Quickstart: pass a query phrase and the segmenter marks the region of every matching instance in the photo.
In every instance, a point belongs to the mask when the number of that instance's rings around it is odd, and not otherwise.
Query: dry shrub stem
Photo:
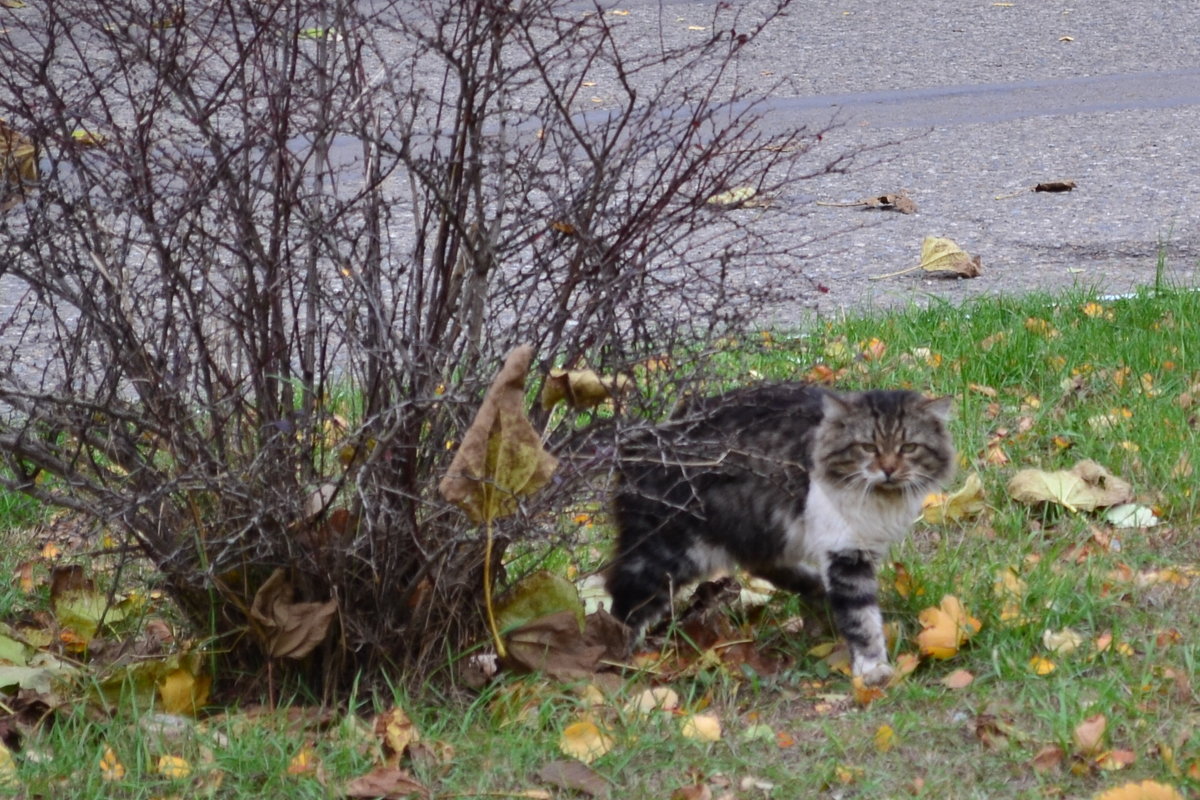
[[[406,3],[293,0],[199,2],[45,0],[12,15],[0,61],[0,117],[38,144],[40,177],[22,202],[1,215],[0,436],[7,485],[125,532],[162,574],[174,597],[234,666],[254,671],[264,657],[245,620],[256,591],[276,567],[287,567],[299,600],[337,600],[339,630],[299,673],[325,691],[344,690],[359,670],[389,666],[419,677],[485,631],[480,606],[484,537],[434,494],[437,483],[502,354],[519,341],[537,347],[532,390],[550,365],[589,365],[611,373],[683,348],[695,354],[777,295],[808,291],[797,264],[771,249],[762,232],[779,225],[779,209],[716,211],[705,199],[740,184],[772,197],[807,173],[844,167],[811,159],[818,131],[763,134],[760,108],[737,74],[738,54],[787,3],[716,9],[710,32],[678,40],[562,0],[422,0]],[[539,411],[549,446],[565,462],[553,485],[497,530],[494,572],[513,541],[542,545],[560,534],[547,510],[560,509],[605,462],[614,425],[584,429]],[[777,269],[768,288],[737,279],[745,264]],[[672,396],[680,377],[660,375],[657,393]],[[72,137],[82,128],[101,144]]]

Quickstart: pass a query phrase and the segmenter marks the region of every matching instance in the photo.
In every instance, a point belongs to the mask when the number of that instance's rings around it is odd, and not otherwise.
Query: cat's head
[[[950,478],[954,471],[955,453],[946,425],[953,403],[950,397],[928,398],[916,392],[897,390],[876,390],[857,393],[827,393],[823,400],[823,417],[813,439],[813,464],[815,475],[833,485],[853,491],[867,491],[911,496],[922,495],[934,490]]]

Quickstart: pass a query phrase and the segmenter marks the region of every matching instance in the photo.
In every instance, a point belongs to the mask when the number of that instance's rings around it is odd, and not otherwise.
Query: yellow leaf
[[[1132,486],[1109,472],[1095,461],[1085,460],[1076,463],[1071,470],[1050,472],[1034,469],[1020,470],[1008,483],[1008,492],[1016,501],[1028,504],[1051,503],[1061,505],[1072,511],[1090,511],[1096,508],[1119,505],[1133,500]]]
[[[892,566],[894,574],[894,585],[897,592],[901,597],[906,599],[911,596],[916,597],[922,596],[926,593],[924,587],[914,581],[904,564],[900,562],[893,562]]]
[[[923,609],[918,618],[923,628],[917,639],[921,654],[941,660],[953,657],[967,640],[981,629],[982,623],[969,615],[956,597],[952,595],[945,595],[942,600],[940,606]]]
[[[695,714],[685,718],[682,725],[681,732],[684,737],[698,741],[707,742],[714,742],[721,739],[721,727],[719,719],[715,715],[707,714]]]
[[[159,774],[171,779],[180,779],[187,778],[191,773],[191,768],[188,762],[184,759],[176,756],[165,755],[160,757],[157,762],[156,770]]]
[[[311,773],[315,771],[319,762],[315,754],[311,748],[307,747],[303,747],[289,762],[286,772],[290,775],[298,775]]]
[[[754,186],[739,186],[724,192],[710,196],[706,201],[707,204],[723,208],[727,208],[739,206],[744,204],[756,195],[757,191]]]
[[[180,667],[167,673],[157,684],[158,692],[165,712],[169,714],[185,714],[194,716],[199,708],[207,704],[211,685],[211,676],[196,677],[186,668]]]
[[[375,736],[382,741],[385,758],[385,765],[392,766],[396,765],[412,744],[421,740],[417,727],[402,708],[394,707],[380,714],[375,720],[374,729]]]
[[[932,494],[926,498],[922,505],[922,514],[924,521],[930,524],[945,524],[959,522],[978,515],[986,506],[984,490],[978,473],[972,472],[967,476],[962,487],[949,495],[939,494]]]
[[[1184,796],[1176,789],[1171,786],[1148,780],[1140,783],[1130,783],[1110,789],[1094,796],[1093,800],[1184,800]]]
[[[893,749],[895,742],[895,734],[894,730],[890,725],[884,724],[879,727],[874,735],[874,744],[877,751],[881,753],[887,753]]]
[[[880,699],[886,695],[885,689],[881,686],[867,686],[862,676],[853,676],[851,684],[852,686],[852,694],[855,704],[861,708],[866,708],[876,700]]]
[[[968,278],[981,275],[981,257],[970,255],[951,239],[942,237],[926,236],[922,243],[920,262],[917,266],[882,275],[872,276],[872,280],[892,277],[919,269],[929,272],[950,272]]]
[[[566,727],[563,731],[560,738],[559,747],[563,753],[584,763],[589,763],[609,752],[613,745],[613,739],[593,722],[588,720],[582,720]]]
[[[549,410],[560,402],[565,400],[568,406],[575,409],[591,408],[631,388],[633,382],[626,376],[602,377],[592,370],[565,370],[557,368],[550,370],[542,389],[540,400],[543,409]]]
[[[1068,655],[1078,649],[1083,642],[1083,636],[1070,628],[1065,628],[1060,631],[1044,630],[1042,640],[1044,645],[1050,652],[1061,656]]]
[[[0,742],[0,787],[15,787],[19,785],[19,777],[16,764],[10,751],[7,746]]]
[[[1040,676],[1045,676],[1055,671],[1056,665],[1046,658],[1039,656],[1033,656],[1029,662],[1029,666],[1034,673]]]
[[[122,779],[126,773],[125,768],[118,759],[111,747],[106,748],[100,759],[99,764],[101,772],[101,776],[104,781],[114,781]]]

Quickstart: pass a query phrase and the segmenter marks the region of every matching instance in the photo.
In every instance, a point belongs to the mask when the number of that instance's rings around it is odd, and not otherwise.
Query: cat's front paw
[[[861,678],[865,686],[874,687],[886,686],[893,677],[894,669],[885,661],[865,661],[854,666],[853,673],[854,677]]]

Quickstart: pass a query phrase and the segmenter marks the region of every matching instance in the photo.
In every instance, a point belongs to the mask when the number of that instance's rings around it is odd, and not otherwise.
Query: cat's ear
[[[853,409],[853,403],[851,398],[847,396],[843,396],[830,391],[825,391],[822,395],[822,407],[824,417],[829,420],[834,420],[845,416],[851,413]]]
[[[926,398],[922,403],[922,408],[936,418],[944,422],[948,420],[951,414],[953,406],[953,396],[943,396],[934,398]]]

